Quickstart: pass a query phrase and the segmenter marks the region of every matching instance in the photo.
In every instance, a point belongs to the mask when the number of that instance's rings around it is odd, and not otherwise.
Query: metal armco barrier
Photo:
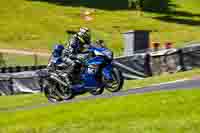
[[[11,77],[4,75],[4,77],[1,77],[0,80],[0,95],[13,95],[14,93],[12,83],[13,85]]]
[[[200,67],[200,43],[193,43],[195,44],[179,49],[168,49],[152,52],[153,51],[142,53],[137,53],[131,56],[119,57],[114,60],[113,64],[117,67],[123,72],[123,76],[127,79],[142,79],[150,76],[159,75],[165,73],[174,73],[180,71],[190,70],[196,67]],[[40,66],[33,66],[13,67],[1,68],[0,79],[0,94],[5,95],[11,95],[21,93],[34,93],[42,91],[42,86],[44,77],[42,73],[38,73],[38,70],[46,68],[46,65]]]
[[[38,70],[46,68],[46,65],[41,65],[37,66],[22,66],[8,67],[4,67],[0,68],[0,73],[14,73],[18,72],[31,71]]]
[[[25,72],[14,73],[6,74],[1,74],[0,77],[0,95],[11,95],[25,93],[34,93],[41,92],[43,89],[43,78],[44,78],[39,72],[41,71],[27,71]]]
[[[127,79],[143,79],[143,78],[151,76],[150,63],[149,64],[150,58],[149,54],[143,53],[145,54],[141,54],[141,53],[139,54],[135,54],[131,56],[120,57],[116,58],[113,64],[123,72],[123,76]]]

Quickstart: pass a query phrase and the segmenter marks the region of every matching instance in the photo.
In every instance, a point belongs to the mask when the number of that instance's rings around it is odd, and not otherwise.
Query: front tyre
[[[101,95],[104,91],[104,87],[100,88],[99,88],[91,90],[90,93],[91,94],[95,96],[97,95]]]
[[[50,102],[60,102],[60,101],[72,99],[74,96],[71,89],[67,89],[66,87],[59,83],[51,79],[50,80],[46,80],[44,90],[45,95]]]
[[[105,84],[107,84],[105,88],[110,92],[117,92],[121,90],[123,86],[124,82],[124,79],[122,75],[121,71],[120,71],[116,68],[114,67],[112,71],[112,76],[113,80],[111,81],[106,81],[107,83]]]
[[[62,101],[62,99],[58,97],[58,96],[55,91],[56,90],[56,86],[54,81],[50,80],[45,80],[43,86],[44,93],[46,97],[48,100],[49,101],[53,103]]]

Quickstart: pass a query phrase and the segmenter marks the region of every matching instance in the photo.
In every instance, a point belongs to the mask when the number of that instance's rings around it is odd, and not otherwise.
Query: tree
[[[143,5],[145,0],[129,0],[129,8],[133,8],[137,10],[140,14],[141,16],[141,12],[143,9]]]
[[[173,5],[171,2],[171,0],[128,0],[129,2],[129,8],[133,8],[137,10],[138,11],[142,11],[157,12],[163,13],[164,12],[170,12],[172,7],[176,5]]]

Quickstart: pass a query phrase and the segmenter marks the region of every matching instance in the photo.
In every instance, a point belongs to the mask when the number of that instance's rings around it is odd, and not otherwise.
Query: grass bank
[[[91,101],[85,101],[77,103],[73,103],[49,106],[44,108],[36,109],[29,111],[22,111],[10,113],[0,113],[1,118],[0,121],[0,131],[8,133],[27,133],[25,132],[34,133],[78,133],[76,132],[83,133],[95,132],[100,133],[130,133],[134,132],[149,133],[167,133],[171,132],[178,133],[195,133],[200,131],[199,125],[200,123],[200,117],[199,113],[200,109],[199,103],[200,97],[200,90],[185,90],[183,91],[159,92],[145,94],[131,95],[123,97],[117,97],[110,99],[98,99]]]
[[[94,0],[93,2],[80,0],[58,1],[57,2],[45,0],[10,0],[8,1],[0,1],[0,48],[12,48],[23,49],[25,48],[43,51],[50,50],[54,44],[60,41],[66,40],[65,30],[76,30],[81,26],[86,26],[92,29],[92,32],[94,39],[104,39],[110,48],[112,48],[116,53],[120,54],[123,49],[123,42],[121,33],[131,29],[152,30],[151,37],[151,41],[157,41],[162,42],[170,41],[176,44],[176,46],[181,47],[184,42],[193,41],[200,41],[199,37],[200,31],[199,32],[200,24],[200,12],[199,10],[200,0],[195,0],[186,1],[182,0],[171,0],[170,8],[172,8],[173,12],[166,11],[164,12],[160,12],[156,10],[150,12],[146,11],[140,15],[135,11],[120,6],[127,4],[127,0],[115,2],[114,0],[107,1],[103,0],[104,1]],[[95,9],[93,16],[95,20],[88,22],[84,21],[81,16],[81,13],[86,10],[92,10]]]

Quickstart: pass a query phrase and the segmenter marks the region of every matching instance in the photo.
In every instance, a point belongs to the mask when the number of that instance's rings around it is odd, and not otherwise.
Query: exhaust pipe
[[[51,75],[50,78],[60,83],[65,86],[68,86],[68,84],[59,79],[57,76],[53,75]]]

